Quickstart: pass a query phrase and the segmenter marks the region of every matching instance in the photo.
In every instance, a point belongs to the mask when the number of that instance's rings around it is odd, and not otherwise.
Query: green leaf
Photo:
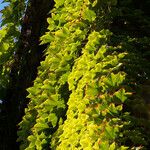
[[[115,139],[116,135],[114,128],[108,125],[109,126],[106,126],[105,130],[105,134],[107,138],[111,140]]]
[[[54,0],[55,2],[55,7],[57,8],[63,5],[65,1],[66,0]]]
[[[110,146],[109,149],[110,150],[115,150],[116,146],[114,141]]]
[[[98,0],[94,0],[93,5],[92,3],[92,7],[95,7],[98,2]]]
[[[122,83],[125,78],[125,76],[120,73],[117,74],[111,73],[110,77],[105,80],[106,84],[107,84],[113,87],[118,86]]]
[[[92,86],[88,86],[87,91],[86,89],[86,94],[90,96],[96,96],[98,93],[98,89],[97,88],[93,86],[92,88]]]
[[[102,142],[100,145],[100,150],[108,150],[109,148],[109,146],[108,142]]]
[[[46,124],[48,123],[42,122],[43,123],[38,122],[40,123],[35,124],[34,128],[38,128],[38,130],[42,130],[50,127]]]
[[[48,25],[49,23],[48,30],[50,30],[51,31],[55,29],[56,26],[54,20],[51,18],[47,18]]]
[[[114,93],[115,96],[120,100],[121,100],[122,104],[127,98],[126,94],[125,89],[122,88],[122,89]]]
[[[103,59],[104,57],[104,55],[107,50],[105,45],[101,46],[97,53],[95,57],[97,59],[101,59],[99,58]]]
[[[7,43],[3,43],[3,45],[2,45],[5,51],[7,51],[9,47],[9,44]]]
[[[43,41],[39,44],[43,45],[42,44],[50,43],[54,38],[52,34],[48,33],[47,33],[41,37],[40,40]]]
[[[52,124],[53,127],[55,127],[57,123],[58,119],[55,113],[51,113],[48,118],[48,119]]]
[[[109,113],[113,115],[118,113],[118,112],[117,108],[116,108],[114,103],[111,103],[108,108],[110,112]]]
[[[96,19],[96,15],[95,12],[87,8],[87,9],[84,10],[83,15],[83,19],[90,21],[90,22],[95,20]]]
[[[55,32],[55,36],[58,38],[63,39],[67,37],[66,31],[68,31],[64,28],[61,30],[59,30]]]

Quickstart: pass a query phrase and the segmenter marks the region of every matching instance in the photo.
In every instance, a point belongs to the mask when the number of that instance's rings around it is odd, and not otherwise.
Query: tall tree
[[[17,136],[17,125],[21,120],[22,116],[24,113],[24,109],[28,102],[26,89],[32,85],[34,80],[37,75],[37,68],[40,64],[40,62],[44,57],[43,52],[46,47],[44,45],[40,46],[40,42],[39,38],[46,32],[47,28],[47,22],[46,20],[49,15],[50,17],[50,11],[53,7],[54,3],[52,0],[42,0],[44,1],[36,0],[31,0],[26,3],[22,1],[19,4],[19,1],[10,1],[10,3],[3,11],[4,16],[7,9],[12,9],[11,14],[2,17],[10,17],[8,21],[13,22],[17,20],[19,25],[21,29],[20,34],[16,43],[15,49],[10,57],[14,60],[9,68],[9,82],[6,89],[4,98],[5,100],[3,103],[2,114],[3,124],[1,128],[1,136],[2,141],[1,145],[2,149],[12,149],[12,147],[17,150],[18,146],[16,142]],[[22,3],[22,5],[25,5],[24,10],[19,10]],[[12,15],[17,17],[16,20],[12,20]],[[4,18],[3,22],[7,25],[9,22],[4,22],[6,19]],[[10,34],[15,34],[12,30]],[[21,11],[20,17],[16,15],[18,15]]]

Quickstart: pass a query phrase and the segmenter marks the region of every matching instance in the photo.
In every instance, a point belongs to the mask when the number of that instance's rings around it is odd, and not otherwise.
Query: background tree
[[[3,15],[2,26],[4,26],[1,31],[4,35],[1,42],[2,46],[4,46],[0,49],[7,52],[2,53],[0,61],[4,61],[1,64],[2,69],[1,70],[2,81],[3,81],[1,90],[6,93],[0,98],[4,99],[1,114],[2,123],[1,126],[1,144],[2,149],[13,149],[11,148],[17,149],[18,147],[16,142],[17,136],[17,125],[21,120],[22,116],[24,113],[24,109],[29,100],[26,98],[27,94],[26,88],[30,87],[33,83],[33,81],[37,74],[37,68],[40,64],[40,60],[44,59],[43,52],[46,46],[39,46],[40,41],[39,40],[40,36],[44,34],[46,30],[47,26],[46,17],[50,16],[49,11],[52,9],[54,2],[50,0],[46,0],[40,1],[36,0],[26,1],[22,1],[15,0],[17,1],[9,1],[10,4],[2,11]],[[9,45],[9,48],[5,49],[4,45]]]

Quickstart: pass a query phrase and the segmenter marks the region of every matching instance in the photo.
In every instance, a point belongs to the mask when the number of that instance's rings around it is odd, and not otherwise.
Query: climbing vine
[[[55,130],[58,125],[65,116],[66,107],[66,103],[70,92],[69,92],[68,88],[67,79],[76,58],[80,55],[81,51],[81,46],[84,40],[85,43],[86,36],[88,32],[88,26],[80,21],[81,17],[80,11],[82,11],[82,5],[87,5],[82,2],[78,2],[78,6],[77,10],[72,11],[74,6],[77,2],[70,2],[70,8],[67,4],[66,9],[59,7],[64,3],[56,3],[56,7],[52,14],[52,18],[47,19],[49,25],[48,29],[51,31],[45,34],[42,38],[42,44],[51,42],[50,46],[48,46],[46,53],[46,57],[45,61],[41,62],[41,66],[39,68],[38,77],[34,82],[34,86],[28,89],[29,93],[30,93],[28,97],[31,99],[27,109],[25,110],[26,114],[23,119],[19,126],[23,129],[19,133],[19,140],[23,141],[21,149],[28,149],[33,148],[42,149],[45,145],[49,146],[50,138],[51,140],[51,135]]]
[[[120,61],[125,55],[125,53],[119,53],[112,47],[103,44],[107,37],[110,33],[106,30],[102,30],[101,32],[97,32],[93,31],[88,37],[88,41],[82,51],[83,55],[77,59],[71,72],[68,78],[69,88],[72,92],[69,99],[68,104],[67,119],[63,125],[58,129],[58,134],[53,138],[52,143],[52,148],[55,149],[113,149],[119,148],[115,142],[116,137],[119,136],[119,130],[123,125],[127,123],[122,121],[122,110],[124,101],[126,100],[129,94],[125,90],[123,84],[124,79],[125,81],[125,73],[118,71],[121,65]],[[122,146],[121,149],[126,148]],[[54,142],[57,141],[57,143]]]

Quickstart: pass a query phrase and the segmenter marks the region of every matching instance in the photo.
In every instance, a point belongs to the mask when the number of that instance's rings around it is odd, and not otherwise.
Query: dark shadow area
[[[122,141],[121,145],[122,144],[133,147],[132,145],[136,146],[145,145],[146,149],[150,149],[150,138],[149,140],[150,134],[150,10],[149,12],[150,4],[150,0],[139,1],[141,0],[119,0],[117,7],[114,14],[114,18],[111,25],[111,31],[113,32],[112,41],[111,41],[114,46],[120,45],[121,47],[119,51],[128,53],[124,59],[123,62],[122,70],[126,72],[127,76],[126,85],[128,86],[128,90],[133,93],[129,99],[124,106],[124,111],[130,112],[131,118],[127,118],[133,123],[129,126],[125,126],[122,131],[124,136],[118,141]],[[121,118],[125,120],[126,118]]]

